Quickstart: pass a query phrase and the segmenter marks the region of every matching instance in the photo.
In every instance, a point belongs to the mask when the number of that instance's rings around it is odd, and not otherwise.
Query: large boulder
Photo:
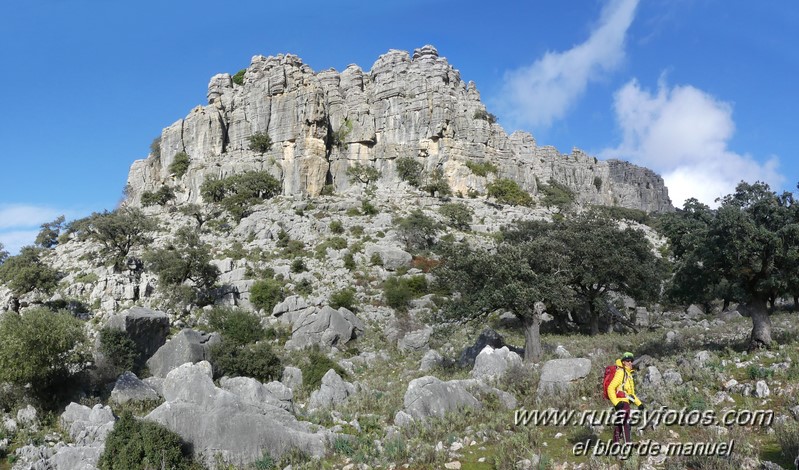
[[[494,330],[490,328],[486,328],[481,333],[473,345],[464,349],[461,353],[458,363],[459,366],[464,368],[473,366],[478,355],[486,346],[490,346],[495,349],[499,349],[506,345],[502,336]],[[508,346],[509,349],[523,357],[524,351],[520,348],[516,348],[512,346]]]
[[[506,346],[498,349],[495,349],[490,346],[486,346],[476,358],[474,367],[471,372],[472,377],[482,380],[492,380],[499,379],[504,376],[507,371],[514,367],[522,367],[522,358],[517,354],[509,350]]]
[[[419,352],[429,350],[429,340],[433,330],[430,326],[407,333],[398,343],[398,349],[403,352]]]
[[[220,342],[222,337],[217,333],[206,333],[188,329],[183,329],[158,349],[155,353],[147,362],[148,369],[153,376],[163,378],[173,369],[185,363],[194,363],[210,359],[210,350],[213,345]]]
[[[402,267],[410,266],[412,261],[412,255],[404,250],[392,246],[372,244],[368,244],[365,248],[365,252],[367,259],[371,259],[375,254],[381,259],[383,267],[389,271],[394,271]]]
[[[556,359],[545,362],[542,368],[538,390],[538,394],[558,393],[567,389],[575,382],[582,380],[590,373],[592,363],[591,360],[584,358],[574,358],[570,359]]]
[[[464,408],[482,408],[482,404],[462,385],[457,383],[444,382],[434,376],[425,376],[411,381],[404,397],[404,410],[407,414],[416,419],[425,419],[429,417],[443,417],[446,413],[457,411]]]
[[[232,465],[246,466],[262,458],[264,452],[277,459],[294,449],[313,457],[324,456],[326,445],[335,436],[325,430],[313,432],[311,424],[299,421],[289,412],[279,406],[258,401],[258,393],[249,383],[240,388],[228,382],[229,388],[236,389],[236,393],[215,386],[212,379],[212,367],[206,360],[195,364],[185,364],[171,371],[164,382],[163,393],[166,401],[144,418],[161,424],[180,435],[191,446],[196,457],[204,459],[204,463],[210,467],[215,466],[215,456]]]
[[[165,343],[169,332],[170,323],[168,315],[164,312],[156,311],[141,307],[134,307],[115,315],[111,316],[106,323],[106,327],[123,331],[136,345],[138,356],[137,365],[141,366],[149,358]]]
[[[157,401],[160,397],[156,390],[141,380],[134,374],[128,371],[122,374],[117,380],[110,396],[110,401],[119,404],[124,404],[130,402],[138,402]]]
[[[253,378],[245,377],[224,377],[219,380],[221,388],[234,394],[246,401],[257,405],[262,404],[270,406],[276,406],[290,412],[294,413],[293,394],[293,390],[280,382],[275,381],[264,384]]]
[[[317,345],[327,348],[345,344],[354,339],[364,331],[365,327],[362,321],[346,308],[340,308],[336,310],[326,305],[321,310],[311,309],[304,311],[294,323],[292,330],[292,337],[285,345],[286,349],[303,349],[310,346]]]
[[[333,369],[329,369],[323,377],[320,389],[312,392],[309,401],[309,409],[328,408],[332,408],[345,402],[348,398],[356,392],[356,388],[353,384],[343,380]]]

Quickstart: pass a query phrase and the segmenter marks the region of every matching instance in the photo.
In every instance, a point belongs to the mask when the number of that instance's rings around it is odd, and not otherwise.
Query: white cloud
[[[24,246],[32,245],[39,232],[38,228],[37,230],[19,231],[12,231],[0,232],[0,241],[3,245],[5,250],[12,256],[18,254],[19,250]]]
[[[715,199],[730,193],[742,179],[748,182],[763,181],[777,189],[785,178],[778,172],[779,160],[775,155],[761,163],[750,155],[736,153],[727,148],[735,130],[731,106],[692,86],[668,86],[662,78],[656,94],[642,89],[636,80],[630,81],[615,94],[614,105],[617,120],[623,136],[619,147],[602,151],[602,158],[619,158],[649,167],[663,176],[674,206],[681,207],[685,199],[693,197],[713,207],[717,206]]]
[[[584,92],[590,80],[600,77],[602,73],[614,70],[625,59],[624,45],[626,33],[633,20],[638,0],[611,0],[604,8],[598,25],[586,41],[565,52],[548,52],[531,65],[506,73],[497,106],[505,122],[512,128],[522,128],[538,126],[548,126],[553,120],[563,117],[570,108]]]
[[[52,208],[30,205],[5,205],[0,207],[0,230],[5,229],[21,227],[37,227],[42,224],[53,220],[64,213]]]

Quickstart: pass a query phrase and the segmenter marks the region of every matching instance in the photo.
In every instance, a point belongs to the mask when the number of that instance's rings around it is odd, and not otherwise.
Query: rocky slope
[[[318,195],[326,184],[334,185],[336,193],[351,189],[346,169],[357,163],[372,166],[383,173],[379,185],[390,188],[403,184],[397,174],[396,160],[408,156],[423,164],[425,170],[441,169],[454,193],[486,193],[486,185],[495,177],[511,178],[534,196],[539,192],[539,184],[554,180],[572,189],[581,203],[624,206],[649,212],[674,210],[661,177],[647,169],[617,160],[601,161],[577,149],[563,155],[551,146],[539,146],[530,134],[518,131],[508,136],[486,109],[473,82],[465,83],[458,72],[430,45],[409,53],[394,49],[379,57],[368,72],[353,64],[340,73],[332,69],[316,73],[294,55],[255,56],[238,85],[229,74],[218,74],[209,81],[208,105],[195,107],[187,117],[162,130],[159,152],[132,164],[128,179],[131,202],[136,204],[144,191],[155,191],[167,184],[177,190],[178,202],[198,202],[200,185],[208,176],[225,176],[249,170],[266,170],[282,181],[283,195]],[[272,149],[262,154],[249,149],[249,136],[265,132],[272,138]],[[185,175],[171,175],[169,167],[178,151],[188,154],[191,163]],[[465,164],[489,162],[498,167],[497,175],[477,176]]]

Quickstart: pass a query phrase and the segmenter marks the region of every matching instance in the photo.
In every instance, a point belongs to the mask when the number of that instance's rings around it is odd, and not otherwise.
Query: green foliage
[[[20,296],[37,289],[47,293],[52,292],[55,288],[59,279],[59,273],[41,260],[42,249],[28,246],[21,249],[20,254],[6,259],[0,266],[0,279],[12,292],[16,296]]]
[[[416,209],[406,217],[402,218],[395,218],[393,221],[398,236],[405,244],[407,250],[424,250],[430,248],[433,244],[435,236],[439,229],[439,225],[434,219],[424,214],[420,209]]]
[[[349,119],[345,119],[344,121],[337,131],[331,132],[329,138],[330,145],[341,148],[346,144],[347,139],[353,128],[353,124]]]
[[[344,265],[345,268],[351,271],[355,270],[357,266],[356,265],[353,254],[351,252],[347,252],[343,257]]]
[[[280,379],[283,371],[283,367],[279,358],[274,352],[268,342],[263,341],[256,343],[242,344],[226,339],[223,334],[223,341],[211,347],[212,362],[215,369],[215,375],[235,377],[236,376],[251,377],[263,382],[268,382]]]
[[[265,153],[271,149],[273,144],[271,138],[267,132],[258,132],[260,133],[255,133],[248,138],[249,142],[249,149],[262,154]]]
[[[293,260],[290,268],[292,273],[299,273],[307,271],[307,267],[303,258],[298,257]]]
[[[553,180],[549,180],[547,184],[539,184],[539,189],[544,195],[541,202],[547,207],[556,207],[562,210],[568,209],[576,200],[576,196],[574,192],[566,186]]]
[[[58,238],[66,217],[62,215],[51,222],[42,224],[41,226],[41,230],[38,234],[35,240],[35,244],[43,248],[51,248],[58,244]]]
[[[150,145],[150,153],[153,157],[158,158],[162,157],[161,156],[161,136],[157,136],[159,137],[154,138]]]
[[[349,310],[354,311],[356,308],[355,289],[348,287],[331,294],[328,300],[329,305],[333,308],[336,309],[343,307]]]
[[[381,172],[372,166],[355,163],[355,164],[347,168],[346,173],[352,184],[361,183],[368,185],[377,181],[381,176]]]
[[[376,252],[371,255],[370,260],[370,265],[377,266],[383,266],[383,261],[379,253]]]
[[[244,81],[244,76],[246,72],[246,68],[239,70],[237,73],[232,76],[232,82],[237,85],[243,85]]]
[[[795,422],[784,422],[775,425],[774,427],[776,440],[780,448],[782,454],[785,458],[790,460],[795,458],[799,453],[799,424]]]
[[[329,227],[330,231],[335,234],[341,234],[345,232],[342,222],[339,220],[334,220],[330,222]]]
[[[641,224],[648,224],[650,221],[650,217],[645,211],[637,209],[627,208],[619,206],[594,206],[594,208],[610,218],[618,220],[628,220],[640,223]]]
[[[410,277],[392,277],[387,279],[383,285],[383,293],[386,304],[398,311],[405,312],[409,306],[411,300],[428,293],[428,287],[426,277],[422,275]]]
[[[202,467],[192,462],[188,449],[181,440],[180,436],[161,425],[152,421],[136,419],[129,410],[121,414],[112,431],[108,434],[105,444],[105,448],[98,462],[98,467],[102,470],[146,470],[160,468],[166,468],[179,470],[198,469]]]
[[[497,120],[495,115],[486,111],[485,109],[479,109],[474,112],[473,119],[480,119],[488,121],[491,124],[495,123]]]
[[[379,213],[379,209],[368,200],[364,199],[361,202],[361,211],[363,215],[371,216],[375,215]]]
[[[496,199],[499,203],[503,204],[527,206],[531,206],[533,203],[532,197],[525,191],[513,180],[505,178],[498,178],[487,185],[487,195]]]
[[[448,182],[444,175],[442,168],[435,168],[428,177],[425,185],[421,189],[427,192],[432,196],[445,197],[450,196],[452,192]]]
[[[100,343],[99,351],[105,356],[111,366],[119,373],[126,371],[133,371],[136,364],[140,359],[136,344],[127,334],[125,331],[108,327],[104,327],[100,331],[99,335]]]
[[[245,310],[238,308],[215,307],[208,312],[207,316],[208,328],[213,331],[219,332],[227,341],[237,344],[247,344],[256,342],[264,338],[265,332],[258,316]]]
[[[602,185],[603,185],[603,181],[601,177],[599,176],[595,176],[593,180],[593,183],[596,188],[597,192],[601,191]]]
[[[197,231],[187,227],[181,227],[177,232],[175,238],[166,248],[153,250],[146,253],[145,260],[147,267],[154,273],[158,275],[159,281],[159,288],[168,293],[172,291],[177,287],[187,284],[196,292],[192,301],[199,303],[207,301],[210,297],[210,291],[214,286],[219,275],[219,270],[211,261],[210,246],[202,242]]]
[[[264,279],[256,281],[250,289],[250,301],[255,308],[264,310],[269,315],[276,305],[284,300],[285,296],[283,284],[279,281],[275,279]]]
[[[62,384],[84,369],[88,357],[88,343],[83,323],[65,311],[54,312],[45,308],[34,308],[26,310],[23,314],[7,313],[0,317],[0,382],[8,382],[21,387],[29,384],[34,395],[38,397],[43,397],[51,392],[56,393],[63,389]]]
[[[321,196],[330,196],[335,194],[335,185],[331,184],[325,184],[321,190],[320,193]]]
[[[141,196],[141,204],[146,207],[154,205],[160,205],[162,206],[175,199],[175,194],[172,187],[164,185],[159,188],[156,192],[144,191]]]
[[[315,250],[318,257],[324,257],[328,248],[335,250],[339,250],[346,249],[348,245],[346,239],[342,237],[335,236],[329,238],[318,245]]]
[[[7,258],[8,260],[9,253],[4,249],[4,245],[0,242],[0,265],[6,261]]]
[[[71,225],[72,229],[77,231],[79,239],[90,239],[99,243],[102,247],[100,253],[104,260],[113,263],[115,271],[121,271],[131,249],[137,246],[145,246],[152,242],[152,238],[146,233],[158,229],[156,221],[146,216],[141,210],[134,208],[123,208],[112,212],[94,213],[89,217]]]
[[[464,163],[470,170],[474,174],[478,176],[485,177],[490,173],[497,174],[498,170],[497,166],[487,161],[483,162],[476,162],[468,161]]]
[[[321,385],[323,376],[331,369],[332,369],[343,378],[347,376],[346,372],[340,366],[318,350],[318,348],[313,348],[308,351],[307,356],[307,361],[300,365],[303,378],[303,388],[309,392],[318,389]]]
[[[186,173],[188,169],[190,164],[190,160],[188,155],[183,151],[174,154],[173,160],[168,169],[170,173],[174,175],[175,177],[180,178]]]
[[[468,206],[462,203],[448,203],[441,206],[439,212],[446,220],[451,227],[462,230],[467,230],[472,222],[473,210]]]
[[[313,284],[311,280],[306,277],[295,284],[294,293],[307,297],[313,293]]]
[[[422,184],[422,178],[423,166],[422,162],[410,157],[401,157],[396,160],[396,165],[398,176],[403,180],[410,184],[411,186],[418,187]]]
[[[260,171],[256,172],[246,172],[237,174],[221,179],[213,177],[206,179],[201,186],[200,191],[204,200],[211,202],[218,203],[238,221],[250,214],[251,207],[280,193],[281,189],[281,183],[267,172]]]

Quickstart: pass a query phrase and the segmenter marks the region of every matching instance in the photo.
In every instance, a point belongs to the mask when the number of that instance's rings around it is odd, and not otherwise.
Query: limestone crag
[[[208,86],[208,105],[195,107],[187,117],[164,129],[160,137],[160,154],[133,163],[128,178],[130,203],[137,204],[142,193],[168,185],[176,189],[178,203],[200,201],[199,187],[208,176],[225,176],[251,170],[267,171],[282,181],[283,195],[318,195],[325,184],[332,184],[339,193],[352,187],[345,171],[357,162],[381,170],[380,186],[397,187],[403,184],[397,173],[396,160],[401,157],[415,158],[427,172],[440,168],[454,192],[486,194],[486,185],[496,177],[511,178],[535,196],[540,184],[553,179],[576,192],[579,202],[630,207],[654,212],[673,209],[661,178],[649,170],[623,162],[599,160],[576,149],[566,156],[552,147],[538,147],[532,135],[519,131],[508,136],[486,109],[474,84],[462,81],[459,73],[431,46],[423,46],[412,54],[394,49],[379,57],[368,73],[353,64],[340,73],[332,69],[316,73],[294,55],[254,56],[239,86],[228,73],[214,76]],[[271,137],[272,148],[262,154],[249,149],[249,136],[265,132]],[[185,152],[190,158],[189,170],[182,176],[171,174],[169,168],[177,152]],[[497,174],[475,175],[465,163],[490,162],[498,168]]]

